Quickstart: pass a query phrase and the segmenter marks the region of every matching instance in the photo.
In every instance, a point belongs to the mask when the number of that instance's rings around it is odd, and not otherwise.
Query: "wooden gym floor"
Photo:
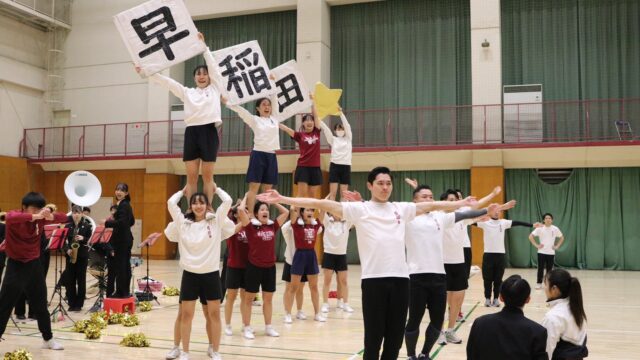
[[[274,299],[273,325],[282,336],[275,338],[265,337],[261,307],[253,307],[252,325],[256,332],[256,340],[246,340],[239,335],[241,321],[237,301],[235,306],[232,323],[234,332],[233,336],[222,335],[220,350],[224,359],[336,359],[361,358],[358,354],[363,348],[363,330],[359,280],[360,266],[351,266],[349,275],[350,303],[356,310],[349,315],[335,309],[335,300],[330,300],[331,309],[327,323],[314,322],[311,302],[306,287],[304,309],[309,319],[304,321],[295,320],[292,325],[284,325],[282,299],[285,284],[280,280],[282,264],[278,264],[276,293]],[[84,335],[71,332],[71,321],[53,323],[54,335],[66,346],[64,351],[40,350],[41,338],[35,320],[19,324],[21,332],[10,321],[0,346],[0,354],[20,348],[25,348],[32,353],[35,359],[81,359],[89,356],[93,359],[162,359],[172,346],[173,326],[177,312],[178,298],[161,296],[151,312],[138,313],[142,325],[132,328],[126,328],[120,325],[109,325],[99,340],[85,340]],[[637,326],[640,320],[640,272],[598,271],[571,271],[582,281],[588,322],[590,359],[640,359],[638,341],[640,330]],[[466,339],[473,320],[479,316],[500,310],[483,306],[482,278],[480,274],[470,278],[470,286],[462,308],[468,320],[459,327],[458,333],[464,341],[462,345],[451,344],[434,348],[434,360],[465,359]],[[198,309],[192,326],[191,359],[207,359],[206,351],[208,345],[202,314]],[[161,261],[151,260],[151,277],[163,281],[166,285],[179,287],[180,276],[177,261]],[[531,302],[525,307],[525,315],[536,321],[541,320],[546,312],[544,290],[533,290]],[[127,348],[119,345],[124,333],[141,331],[152,341],[149,348]],[[522,274],[534,287],[535,269],[507,269],[505,277],[515,273]],[[49,295],[54,285],[53,265],[48,275]],[[74,320],[89,318],[84,313],[70,313]],[[143,276],[143,268],[138,266],[133,273],[136,279]],[[93,304],[93,298],[85,301],[85,311]],[[420,328],[423,332],[428,321],[428,312]],[[399,356],[404,359],[406,354],[403,347]],[[88,275],[89,283],[94,283],[93,278]]]

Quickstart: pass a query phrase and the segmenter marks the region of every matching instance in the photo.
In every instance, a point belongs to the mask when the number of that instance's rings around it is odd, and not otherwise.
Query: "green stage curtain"
[[[507,213],[510,219],[531,222],[541,221],[542,214],[548,212],[554,215],[554,224],[560,228],[565,237],[565,242],[556,253],[556,262],[559,266],[591,269],[640,270],[640,259],[637,255],[640,251],[640,180],[640,168],[590,168],[586,169],[574,169],[570,177],[560,184],[554,185],[547,184],[539,179],[535,170],[528,169],[522,170],[518,169],[505,171],[506,198],[518,200],[518,205]],[[512,267],[531,267],[537,265],[537,250],[533,248],[527,239],[531,229],[516,227],[507,232],[507,258]]]

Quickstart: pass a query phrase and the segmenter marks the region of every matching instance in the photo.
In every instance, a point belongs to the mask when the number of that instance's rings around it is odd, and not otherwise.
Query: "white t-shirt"
[[[550,255],[555,255],[554,247],[556,238],[562,237],[563,235],[559,228],[553,225],[549,226],[545,226],[537,228],[531,233],[533,236],[538,237],[540,242],[543,246],[543,249],[538,249],[538,253]]]
[[[344,255],[347,253],[347,249],[349,234],[349,230],[352,225],[349,221],[344,220],[340,221],[336,220],[328,214],[325,214],[322,223],[325,229],[323,239],[324,252],[327,253],[337,255]]]
[[[213,123],[218,127],[222,122],[221,117],[220,94],[216,87],[215,76],[210,76],[211,84],[204,88],[188,88],[168,77],[158,73],[150,77],[151,80],[169,89],[174,95],[182,100],[184,105],[184,119],[186,126],[195,126]],[[208,49],[203,54],[210,74],[214,74],[216,67],[215,60]]]
[[[290,265],[292,264],[292,260],[294,256],[296,249],[294,241],[293,229],[292,229],[290,220],[282,225],[280,229],[285,242],[285,248],[284,252],[285,262]]]
[[[484,253],[505,253],[505,230],[511,228],[512,222],[511,220],[502,219],[494,220],[492,219],[485,222],[480,222],[476,225],[484,230]]]
[[[424,273],[445,274],[443,252],[443,242],[445,230],[454,226],[455,222],[455,213],[431,212],[416,217],[413,221],[409,222],[406,227],[406,245],[407,259],[409,274],[420,274]]]
[[[468,231],[468,227],[471,223],[467,221],[464,229],[463,242],[463,247],[467,248],[471,248],[471,244]],[[457,209],[456,212],[462,212],[471,210],[471,207],[464,207]]]
[[[368,201],[366,202],[346,202],[342,204],[344,219],[353,223],[356,227],[359,255],[361,263],[361,279],[388,277],[397,277],[408,278],[408,270],[405,252],[405,225],[416,217],[416,204],[406,202],[390,202],[380,203]]]
[[[443,248],[443,256],[445,264],[459,264],[464,263],[464,253],[465,241],[469,243],[468,234],[468,226],[472,223],[472,219],[467,219],[458,222],[445,230]],[[457,210],[458,211],[468,211],[472,209],[469,207],[464,207]]]
[[[227,107],[236,112],[243,121],[253,130],[254,140],[254,146],[252,150],[270,153],[274,153],[275,151],[280,149],[279,136],[279,122],[272,117],[266,118],[254,115],[241,106],[236,105]]]
[[[351,165],[352,159],[352,133],[351,128],[345,116],[341,113],[340,115],[345,133],[344,137],[333,136],[330,128],[323,122],[321,122],[321,128],[327,140],[331,147],[331,163],[343,165]]]

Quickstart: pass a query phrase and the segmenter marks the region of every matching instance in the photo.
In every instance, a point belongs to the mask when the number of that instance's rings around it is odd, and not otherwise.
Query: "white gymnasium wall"
[[[47,45],[47,33],[23,24],[4,15],[0,15],[0,122],[2,126],[2,131],[0,137],[0,155],[13,156],[18,156],[19,144],[23,137],[23,128],[50,126],[47,107],[43,98],[46,87],[46,77],[45,64]]]

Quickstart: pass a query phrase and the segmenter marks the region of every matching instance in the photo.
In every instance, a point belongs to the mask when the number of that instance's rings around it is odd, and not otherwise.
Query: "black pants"
[[[440,333],[445,318],[447,292],[446,287],[446,274],[424,273],[426,274],[414,274],[410,275],[409,317],[407,323],[405,331],[405,337],[408,356],[416,356],[415,350],[419,334],[419,327],[425,312],[425,307],[429,310],[430,323],[425,331],[425,341],[421,353],[428,356]]]
[[[467,278],[469,278],[470,274],[471,263],[472,259],[472,252],[471,247],[465,247],[463,248],[464,254],[464,262],[466,266],[467,270]]]
[[[70,308],[82,308],[84,304],[86,293],[86,274],[88,263],[88,255],[86,256],[78,256],[75,264],[71,263],[70,258],[67,258],[66,263],[66,281],[65,285],[67,290],[67,299]]]
[[[122,249],[115,249],[115,255],[107,260],[108,269],[107,290],[107,297],[111,297],[124,298],[130,295],[129,289],[131,277],[131,267],[130,263],[131,253],[131,248],[126,248]]]
[[[40,260],[34,260],[24,263],[8,259],[5,278],[0,289],[0,337],[3,335],[10,317],[11,312],[21,294],[25,293],[30,305],[30,311],[34,314],[37,319],[39,329],[45,341],[50,340],[52,336],[50,317],[47,307],[46,290],[46,283]]]
[[[44,276],[45,282],[48,273],[50,262],[50,252],[46,249],[41,249],[41,253],[39,258]],[[22,293],[15,305],[15,315],[25,316],[26,312],[26,308],[27,298],[25,293]],[[37,318],[30,305],[29,312],[29,318]],[[45,286],[45,298],[48,298],[47,288]]]
[[[364,320],[364,350],[363,359],[367,360],[380,359],[386,360],[397,359],[403,340],[403,334],[407,316],[409,296],[409,279],[405,278],[385,277],[387,278],[373,278],[361,280],[363,322]],[[380,349],[384,340],[384,345],[381,358],[379,357]]]
[[[493,285],[493,298],[498,299],[503,276],[505,271],[505,254],[501,253],[485,253],[483,256],[483,262],[482,269],[484,284],[484,295],[486,299],[490,299]]]
[[[537,280],[537,284],[541,284],[543,280],[544,273],[545,269],[547,273],[553,269],[554,263],[554,255],[550,255],[538,253],[538,257]]]

